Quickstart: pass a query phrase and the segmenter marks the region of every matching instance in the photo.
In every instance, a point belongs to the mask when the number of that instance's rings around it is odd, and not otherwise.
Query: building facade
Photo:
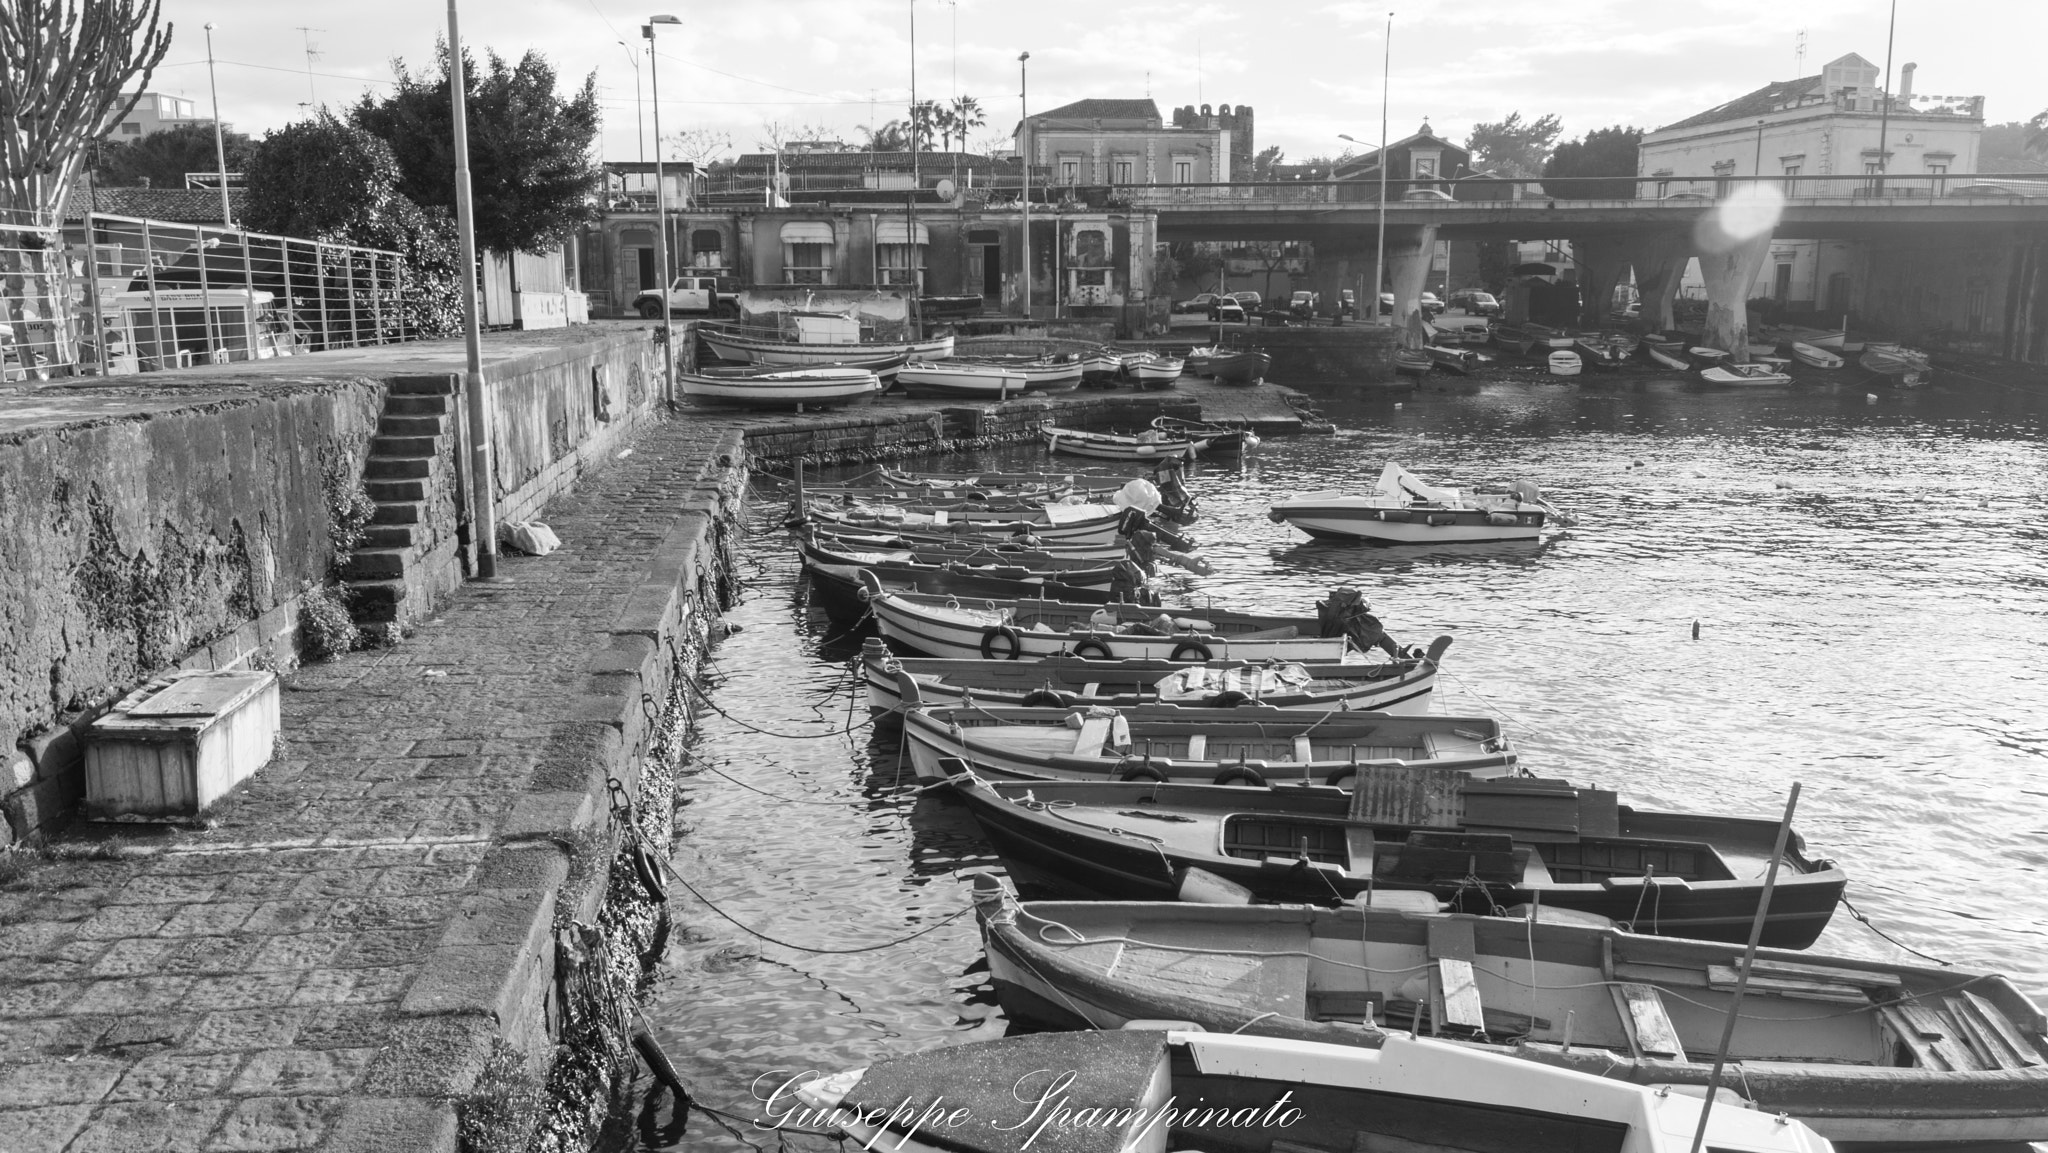
[[[1878,67],[1853,52],[1826,64],[1818,75],[1774,83],[1646,135],[1639,153],[1640,194],[1654,199],[1683,193],[1723,197],[1737,187],[1765,179],[1788,197],[1942,196],[1950,191],[1949,173],[1974,173],[1984,124],[1982,96],[1928,96],[1913,93],[1915,64],[1902,67],[1898,92],[1887,99]],[[1769,299],[1788,311],[1850,312],[1858,309],[1855,245],[1838,241],[1788,240],[1775,243],[1750,296]],[[1696,291],[1701,282],[1696,268],[1689,268],[1681,292]]]
[[[197,116],[195,102],[190,99],[152,92],[143,92],[132,109],[115,130],[112,139],[122,141],[138,139],[169,129],[196,123],[211,124],[211,119]]]
[[[1470,167],[1470,152],[1461,146],[1436,136],[1426,120],[1415,134],[1386,145],[1388,198],[1397,200],[1414,189],[1434,189],[1459,199],[1496,199],[1505,187],[1490,176],[1468,188],[1458,183],[1478,177]],[[1331,178],[1357,185],[1357,192],[1346,189],[1339,199],[1377,199],[1381,177],[1380,149],[1337,163]]]
[[[1247,106],[1177,110],[1174,124],[1166,124],[1153,100],[1147,99],[1086,99],[1024,118],[1013,133],[1018,156],[1028,157],[1036,172],[1043,170],[1055,186],[1087,186],[1221,183],[1251,177],[1253,111]]]

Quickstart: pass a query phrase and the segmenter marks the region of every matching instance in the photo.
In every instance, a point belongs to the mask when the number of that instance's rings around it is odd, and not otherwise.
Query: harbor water
[[[1859,920],[1842,908],[1814,951],[1908,961],[1915,951],[1968,968],[2004,972],[2038,1000],[2048,996],[2048,397],[1970,384],[1873,394],[1845,384],[1711,393],[1675,381],[1605,387],[1493,383],[1454,391],[1317,393],[1339,435],[1269,440],[1248,464],[1200,465],[1193,479],[1202,519],[1190,528],[1215,572],[1166,577],[1168,600],[1301,614],[1337,584],[1360,586],[1393,636],[1407,644],[1452,635],[1434,711],[1501,717],[1531,771],[1617,789],[1635,807],[1778,817],[1792,782],[1803,786],[1796,822],[1810,853],[1842,862]],[[812,607],[768,480],[759,480],[736,632],[717,647],[700,735],[688,755],[675,861],[690,890],[675,893],[675,931],[646,1013],[696,1099],[733,1115],[725,1124],[650,1093],[637,1138],[642,1149],[738,1150],[829,1142],[749,1125],[774,1087],[792,1076],[1003,1034],[968,900],[969,874],[1001,869],[958,804],[917,791],[891,733],[870,727],[848,663],[860,644]],[[1534,545],[1383,549],[1315,543],[1264,515],[1286,493],[1368,488],[1389,459],[1440,485],[1532,480],[1576,522]],[[1024,447],[909,467],[1042,468],[1043,450]]]

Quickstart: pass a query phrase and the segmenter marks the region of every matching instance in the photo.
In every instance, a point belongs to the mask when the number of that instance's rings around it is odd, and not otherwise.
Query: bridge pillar
[[[1707,292],[1708,305],[1703,335],[1706,346],[1729,351],[1732,362],[1745,363],[1749,361],[1746,300],[1768,255],[1773,234],[1766,230],[1755,237],[1737,242],[1722,251],[1701,251],[1698,256]]]
[[[1571,238],[1572,255],[1579,271],[1581,298],[1580,328],[1597,330],[1607,326],[1613,293],[1631,259],[1628,245],[1622,238],[1610,236],[1589,236]]]
[[[1418,348],[1424,344],[1420,301],[1435,248],[1437,225],[1423,225],[1411,231],[1406,229],[1389,235],[1386,252],[1391,294],[1394,298],[1394,309],[1390,321],[1402,332],[1401,347]],[[1361,301],[1362,308],[1371,309],[1375,305]]]
[[[1692,250],[1690,230],[1645,236],[1628,244],[1629,258],[1634,270],[1641,306],[1640,314],[1633,326],[1638,333],[1667,332],[1675,326],[1672,306]]]

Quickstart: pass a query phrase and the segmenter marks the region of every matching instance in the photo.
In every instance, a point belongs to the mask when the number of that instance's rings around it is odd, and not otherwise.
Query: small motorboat
[[[1561,377],[1572,377],[1580,374],[1582,366],[1581,360],[1577,353],[1569,350],[1560,350],[1549,353],[1547,360],[1547,368],[1550,375]]]
[[[1734,386],[1769,386],[1790,384],[1792,379],[1790,375],[1763,364],[1749,363],[1716,365],[1700,369],[1699,375],[1702,381],[1712,384]]]
[[[952,759],[940,767],[1017,883],[1083,899],[1187,901],[1204,889],[1233,894],[1236,900],[1336,905],[1385,890],[1427,892],[1460,912],[1484,913],[1521,904],[1598,914],[1640,933],[1745,943],[1764,894],[1764,875],[1780,828],[1778,819],[1643,811],[1619,803],[1616,793],[1538,777],[1475,775],[1429,763],[1359,764],[1343,788],[1304,786],[1290,780],[1287,764],[1270,764],[1269,786],[1112,780],[997,780]],[[1759,943],[1774,948],[1805,949],[1823,932],[1846,887],[1847,875],[1834,861],[1809,855],[1795,831],[1780,862]],[[1135,772],[1140,758],[1133,756],[1122,771]],[[1352,723],[1376,714],[1339,715]],[[924,722],[911,712],[905,728]]]
[[[1795,340],[1788,346],[1792,356],[1800,365],[1823,370],[1836,370],[1843,366],[1844,360],[1839,354],[1817,346]]]
[[[1270,354],[1253,349],[1217,349],[1209,357],[1209,373],[1222,383],[1255,385],[1262,382],[1272,363]]]
[[[1420,377],[1428,374],[1436,363],[1429,354],[1420,348],[1402,348],[1396,350],[1393,357],[1393,366],[1396,373],[1406,375]]]
[[[1489,718],[1337,711],[1314,712],[1251,704],[1220,708],[1199,705],[1149,704],[1117,708],[1094,705],[1075,708],[991,707],[976,699],[960,705],[925,704],[917,680],[899,674],[899,691],[904,703],[904,743],[919,781],[928,784],[947,779],[941,761],[961,758],[990,781],[1140,781],[1227,785],[1348,788],[1366,765],[1421,764],[1476,776],[1497,777],[1513,773],[1518,760],[1496,722]]]
[[[902,657],[891,654],[883,640],[870,637],[863,644],[862,674],[871,711],[894,713],[905,708],[899,675],[912,678],[925,705],[958,705],[970,698],[981,705],[1017,707],[1072,707],[1099,704],[1118,709],[1150,702],[1232,708],[1241,703],[1313,711],[1343,710],[1414,714],[1427,712],[1440,661],[1451,639],[1439,636],[1425,653],[1371,664],[1336,662],[1261,664],[1221,660],[1199,663],[1133,659],[1106,661],[1059,653],[1039,659],[1011,661]]]
[[[1431,360],[1435,367],[1456,375],[1468,375],[1478,370],[1487,361],[1483,355],[1468,348],[1455,348],[1438,345],[1427,345],[1422,350]]]
[[[1155,353],[1143,353],[1124,359],[1124,372],[1135,380],[1140,388],[1159,389],[1170,387],[1182,374],[1184,367],[1184,359]]]
[[[1783,356],[1752,354],[1750,363],[1764,366],[1774,371],[1782,372],[1788,370],[1793,362],[1791,358]]]
[[[969,398],[1002,400],[1023,395],[1028,386],[1025,374],[1016,366],[948,359],[943,361],[913,360],[898,371],[897,382],[911,397]]]
[[[1225,424],[1193,421],[1167,416],[1158,416],[1152,420],[1151,427],[1170,436],[1200,441],[1206,445],[1200,451],[1200,455],[1217,457],[1238,456],[1254,451],[1263,442],[1246,423]]]
[[[1637,1083],[1700,1086],[1707,1081],[1742,963],[1730,945],[1626,933],[1578,913],[1570,924],[1546,909],[1521,909],[1506,917],[1441,914],[1432,900],[1329,909],[1301,906],[1117,902],[1020,902],[995,878],[983,873],[975,883],[991,980],[1009,1018],[1035,1026],[1115,1030],[1137,1019],[1185,1020],[1216,1034],[1247,1033],[1372,1048],[1414,1029],[1528,1060]],[[2006,978],[1986,973],[1768,949],[1755,956],[1723,1085],[1737,1085],[1753,1110],[1800,1119],[1834,1142],[1885,1142],[1910,1132],[1914,1147],[2048,1140],[2048,1045],[2041,1010]],[[1533,954],[1544,976],[1540,983],[1524,979]]]
[[[1287,1153],[1685,1153],[1703,1122],[1707,1149],[1729,1153],[1829,1153],[1833,1146],[1802,1123],[1725,1102],[1710,1108],[1702,1097],[1530,1062],[1460,1043],[1416,1036],[1389,1037],[1377,1048],[1172,1029],[1168,1022],[1128,1030],[1032,1034],[937,1048],[822,1077],[810,1072],[767,1087],[767,1128],[787,1125],[841,1131],[854,1148],[899,1153],[1159,1153],[1169,1150],[1232,1150]]]
[[[1181,458],[1192,459],[1207,445],[1203,439],[1173,435],[1152,430],[1134,435],[1124,435],[1063,428],[1047,425],[1040,428],[1040,435],[1051,453],[1111,460],[1148,462]]]
[[[707,368],[695,373],[677,372],[676,377],[683,395],[694,401],[746,407],[777,408],[816,407],[869,400],[880,393],[882,385],[876,373],[868,369],[829,365],[809,366],[770,365],[766,366]]]
[[[1917,387],[1931,378],[1931,361],[1926,353],[1894,343],[1869,342],[1857,359],[1860,366],[1897,387],[1908,388]]]
[[[1387,463],[1374,491],[1368,495],[1349,495],[1334,490],[1288,497],[1270,506],[1269,520],[1289,524],[1319,538],[1387,544],[1473,543],[1537,539],[1548,516],[1556,513],[1532,482],[1516,481],[1499,493],[1428,486],[1396,463]]]

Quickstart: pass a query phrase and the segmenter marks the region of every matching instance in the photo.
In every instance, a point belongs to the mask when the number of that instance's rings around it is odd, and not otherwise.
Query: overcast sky
[[[1394,11],[1389,132],[1399,139],[1428,117],[1438,134],[1460,141],[1475,121],[1557,112],[1569,138],[1612,123],[1659,127],[1853,50],[1884,67],[1887,11],[1883,0],[1647,0],[1443,0],[1427,5],[1366,0],[1126,0],[916,0],[916,84],[920,99],[975,95],[989,114],[973,143],[1007,135],[1019,115],[1018,52],[1029,50],[1029,107],[1041,111],[1082,97],[1153,97],[1166,115],[1181,104],[1252,104],[1259,147],[1280,144],[1292,160],[1343,150],[1338,134],[1378,139],[1385,20]],[[533,48],[553,61],[569,87],[596,70],[607,159],[637,159],[635,55],[650,3],[684,22],[660,29],[661,128],[716,128],[753,151],[767,121],[820,126],[838,138],[859,141],[858,127],[902,116],[911,85],[910,0],[645,0],[636,8],[611,0],[467,0],[462,11],[464,40],[514,58]],[[204,23],[212,20],[222,118],[255,136],[304,115],[307,101],[340,106],[389,80],[394,56],[424,66],[446,24],[446,6],[422,0],[165,0],[177,36],[152,88],[208,101]],[[2047,107],[2048,4],[2038,0],[1899,0],[1895,66],[1917,61],[1916,92],[1986,96],[1989,122],[2025,119]],[[1795,73],[1796,36],[1806,30],[1805,69]],[[318,54],[307,77],[306,40]],[[653,108],[644,95],[649,143]]]

